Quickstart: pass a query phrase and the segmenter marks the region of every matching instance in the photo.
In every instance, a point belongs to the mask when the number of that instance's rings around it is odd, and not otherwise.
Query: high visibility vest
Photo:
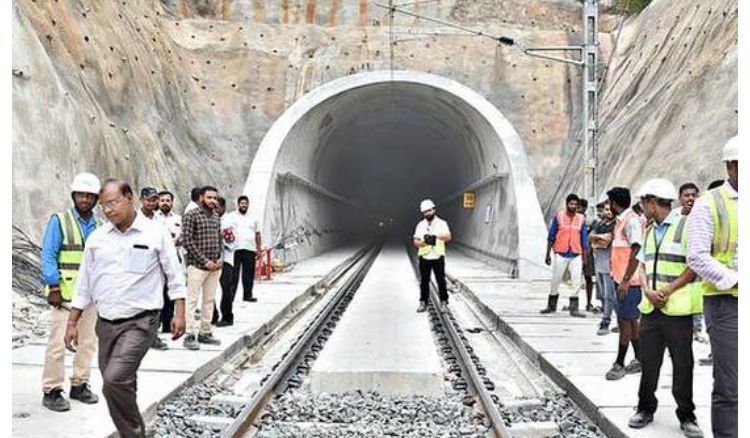
[[[631,249],[631,244],[627,239],[625,232],[626,227],[629,221],[633,218],[638,218],[643,227],[643,222],[635,211],[628,209],[620,221],[618,220],[613,231],[613,238],[611,246],[610,261],[610,272],[614,280],[618,284],[622,282],[630,259]],[[629,281],[629,286],[637,287],[641,286],[639,276],[634,274]]]
[[[738,223],[737,200],[731,198],[728,189],[722,186],[709,191],[706,195],[711,209],[714,227],[711,254],[714,259],[732,269],[736,270],[736,259],[738,236]],[[738,296],[738,287],[727,290],[718,290],[715,285],[707,280],[702,281],[702,291],[705,296],[728,295]]]
[[[564,254],[570,249],[574,254],[582,254],[581,229],[585,222],[585,218],[582,214],[576,213],[572,218],[563,211],[557,213],[557,232],[554,244],[554,251],[559,254]]]
[[[418,249],[418,256],[420,257],[424,256],[428,254],[433,250],[440,256],[445,256],[446,251],[445,242],[439,239],[436,239],[436,245],[425,245],[419,248]]]
[[[656,235],[653,225],[647,228],[644,245],[645,261],[644,265],[649,286],[655,291],[667,286],[674,281],[688,268],[687,261],[687,230],[685,226],[687,216],[681,215],[676,221],[669,225],[660,243],[656,243]],[[668,298],[664,306],[659,310],[666,315],[673,316],[684,316],[693,314],[702,313],[702,297],[698,281],[694,280],[693,282],[672,293]],[[640,311],[645,314],[651,313],[654,309],[653,305],[644,294],[639,305]]]
[[[55,214],[60,224],[63,238],[61,247],[57,259],[60,278],[59,285],[61,292],[64,301],[72,301],[74,294],[78,277],[78,271],[83,258],[83,252],[85,244],[85,239],[79,224],[71,208],[67,211]],[[98,218],[92,217],[97,227],[102,224]]]

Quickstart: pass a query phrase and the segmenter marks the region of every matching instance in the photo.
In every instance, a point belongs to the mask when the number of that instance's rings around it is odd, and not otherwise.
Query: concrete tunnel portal
[[[343,244],[366,239],[378,232],[378,222],[392,220],[391,235],[408,239],[419,217],[418,202],[428,196],[438,204],[438,214],[450,223],[454,237],[454,245],[470,255],[489,261],[505,272],[521,278],[547,278],[549,270],[541,264],[546,243],[545,225],[522,141],[513,127],[494,105],[472,90],[453,80],[426,73],[410,71],[375,71],[352,75],[329,82],[303,96],[284,112],[266,134],[256,154],[244,189],[259,215],[266,243],[281,246],[295,242],[297,258],[306,258]],[[474,192],[477,200],[473,209],[462,208],[462,194],[466,191]]]

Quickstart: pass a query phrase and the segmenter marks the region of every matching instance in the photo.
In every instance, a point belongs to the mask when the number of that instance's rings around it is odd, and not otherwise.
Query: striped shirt
[[[691,269],[704,279],[712,283],[720,290],[728,290],[738,283],[738,272],[719,262],[711,256],[711,250],[713,239],[714,225],[709,198],[705,195],[696,201],[687,221],[689,239],[687,260]],[[731,199],[738,199],[738,193],[727,181],[724,185],[730,194]]]
[[[188,265],[197,267],[205,270],[205,266],[208,261],[218,261],[222,259],[222,242],[220,220],[219,216],[213,211],[208,212],[202,208],[197,208],[190,211],[183,216],[182,227],[182,232],[183,246],[187,253],[186,260]]]

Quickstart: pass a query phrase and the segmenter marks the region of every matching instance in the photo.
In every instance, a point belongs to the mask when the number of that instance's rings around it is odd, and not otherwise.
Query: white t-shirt
[[[425,234],[437,235],[438,234],[448,234],[450,231],[447,222],[436,216],[429,222],[425,219],[421,220],[416,226],[413,237],[423,239]],[[422,256],[424,259],[431,260],[435,260],[441,257],[435,250],[433,246],[430,252]]]
[[[186,207],[183,214],[187,214],[190,211],[194,209],[198,208],[198,204],[191,200]]]
[[[236,210],[226,215],[227,216],[227,227],[232,226],[235,237],[235,250],[247,250],[256,252],[255,236],[260,230],[258,222],[255,216],[251,213],[242,214]]]

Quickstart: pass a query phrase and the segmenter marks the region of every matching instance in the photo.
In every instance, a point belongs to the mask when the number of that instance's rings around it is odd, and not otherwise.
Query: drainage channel
[[[511,436],[518,437],[596,438],[603,438],[607,436],[591,419],[586,412],[535,363],[526,356],[513,341],[498,328],[495,314],[489,314],[473,294],[461,283],[449,276],[449,287],[455,292],[451,294],[450,318],[465,345],[472,345],[471,351],[491,365],[486,370],[486,376],[493,382],[491,397]]]

